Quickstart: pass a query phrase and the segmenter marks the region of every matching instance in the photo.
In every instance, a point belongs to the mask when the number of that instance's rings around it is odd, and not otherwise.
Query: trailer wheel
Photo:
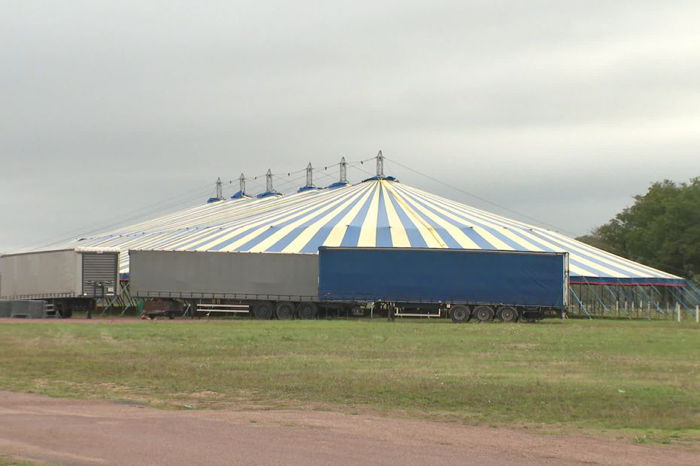
[[[256,319],[268,320],[272,318],[273,312],[273,307],[272,303],[264,301],[265,302],[260,302],[254,305],[253,310],[253,314]]]
[[[508,306],[504,306],[499,309],[497,313],[498,318],[504,322],[512,323],[510,322],[516,322],[518,317],[518,313],[516,309],[512,307]]]
[[[477,306],[474,310],[474,314],[479,322],[489,322],[493,320],[494,316],[494,311],[492,307],[488,306]]]
[[[277,304],[275,312],[278,319],[281,320],[291,320],[294,316],[295,307],[293,303],[289,302],[281,302]]]
[[[466,306],[461,305],[457,305],[450,308],[450,315],[452,322],[457,323],[463,323],[468,321],[471,315],[470,309]]]
[[[303,302],[299,304],[297,310],[298,314],[301,319],[305,319],[307,320],[316,318],[318,311],[318,307],[315,303],[311,302]]]

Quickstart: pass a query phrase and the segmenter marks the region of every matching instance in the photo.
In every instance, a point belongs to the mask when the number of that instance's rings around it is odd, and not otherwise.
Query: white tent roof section
[[[317,253],[319,246],[332,246],[446,248],[569,252],[572,282],[590,283],[650,285],[678,285],[686,283],[681,278],[605,252],[556,232],[503,217],[408,186],[390,178],[371,178],[356,185],[342,185],[332,189],[308,190],[285,196],[221,200],[108,232],[71,241],[70,246],[95,247],[116,247],[125,252],[130,249],[209,251],[241,251],[265,253]],[[122,254],[121,273],[128,273],[128,254]]]

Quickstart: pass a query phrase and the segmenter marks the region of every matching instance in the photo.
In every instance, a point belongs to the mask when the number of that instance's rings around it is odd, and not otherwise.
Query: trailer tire
[[[306,320],[315,319],[317,315],[318,311],[318,307],[315,303],[311,302],[303,302],[298,305],[297,312],[300,318]]]
[[[464,323],[468,321],[471,316],[471,312],[469,307],[461,305],[451,306],[449,313],[450,317],[453,323]]]
[[[253,314],[256,319],[267,320],[271,319],[273,314],[273,306],[271,302],[264,301],[258,303],[254,305],[253,310]]]
[[[281,302],[277,304],[275,311],[278,320],[288,320],[293,319],[295,311],[295,307],[293,303],[289,302]]]
[[[492,307],[488,306],[482,306],[484,305],[475,307],[473,313],[476,318],[479,322],[489,322],[493,320],[494,316],[494,311]]]
[[[504,306],[500,307],[497,313],[497,316],[501,321],[511,323],[517,321],[518,317],[518,311],[514,308],[510,306]]]

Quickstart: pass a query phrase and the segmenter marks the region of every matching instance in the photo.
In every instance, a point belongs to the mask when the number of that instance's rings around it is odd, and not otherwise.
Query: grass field
[[[534,325],[522,324],[459,325],[432,321],[265,321],[229,320],[225,321],[89,323],[0,323],[0,390],[32,392],[54,396],[139,401],[159,406],[197,408],[241,404],[272,408],[310,406],[349,411],[370,409],[395,413],[491,424],[516,423],[632,432],[640,439],[700,439],[700,326],[690,323],[623,321],[548,320]]]

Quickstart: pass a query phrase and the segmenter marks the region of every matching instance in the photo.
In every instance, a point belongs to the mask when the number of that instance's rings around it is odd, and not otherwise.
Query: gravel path
[[[514,429],[499,429],[420,420],[396,419],[367,415],[353,415],[321,411],[280,410],[266,411],[207,410],[167,411],[123,403],[58,399],[28,394],[0,392],[0,454],[31,461],[81,465],[106,464],[134,465],[187,464],[226,465],[230,464],[341,465],[352,464],[383,465],[396,464],[531,465],[590,464],[640,465],[645,464],[700,465],[700,457],[697,453],[659,446],[651,447],[604,439],[570,436],[547,436]]]

